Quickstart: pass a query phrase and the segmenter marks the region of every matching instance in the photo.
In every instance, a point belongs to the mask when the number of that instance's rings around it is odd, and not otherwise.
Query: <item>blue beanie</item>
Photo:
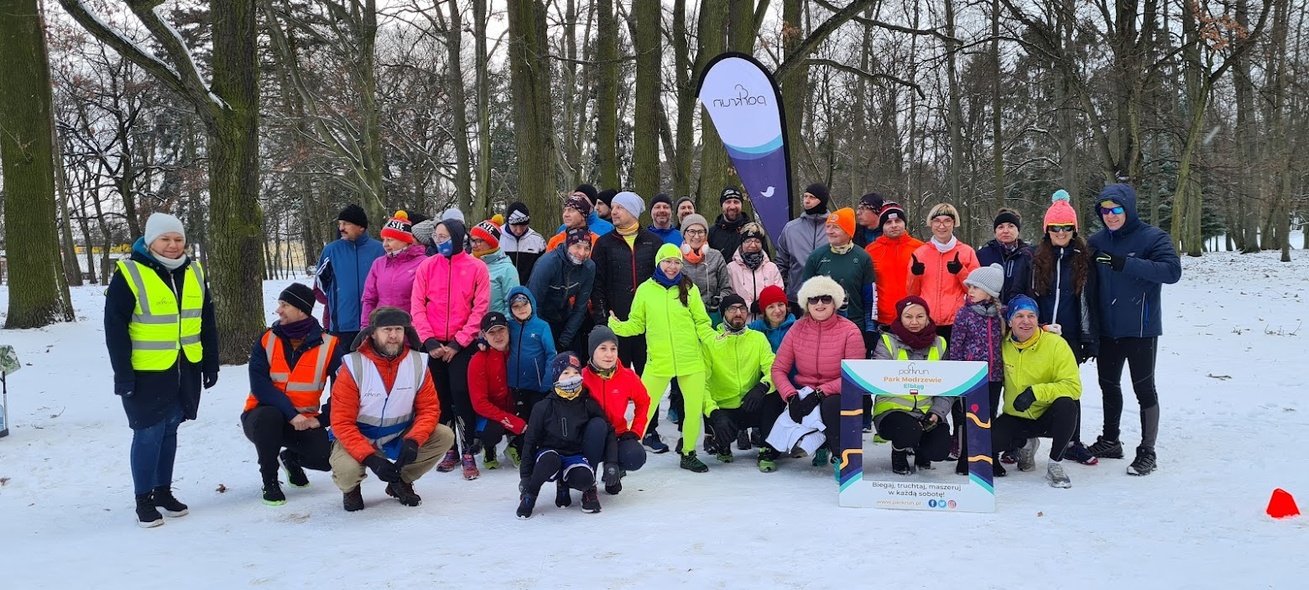
[[[569,367],[576,369],[580,372],[581,368],[581,364],[576,355],[571,352],[563,352],[555,355],[551,360],[549,364],[550,377],[551,383],[558,382],[561,374]]]
[[[1006,310],[1005,318],[1007,322],[1012,322],[1012,318],[1018,311],[1025,310],[1029,310],[1038,315],[1039,315],[1039,308],[1037,302],[1025,295],[1020,294],[1011,299]]]

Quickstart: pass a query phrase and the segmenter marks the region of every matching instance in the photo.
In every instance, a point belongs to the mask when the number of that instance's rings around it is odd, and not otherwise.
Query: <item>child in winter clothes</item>
[[[967,303],[956,312],[947,353],[947,360],[972,361],[984,361],[989,364],[988,377],[990,407],[988,417],[996,416],[1004,378],[1000,347],[1003,340],[1004,327],[1001,308],[998,299],[1004,285],[1004,270],[998,263],[972,271],[964,282],[968,292]],[[962,474],[967,474],[967,449],[965,443],[963,412],[962,402],[955,404],[953,415],[955,440],[952,444],[952,451],[959,461],[956,471]]]
[[[618,468],[614,453],[616,442],[613,429],[599,404],[587,392],[583,382],[581,362],[570,351],[556,355],[551,361],[550,369],[553,391],[533,408],[524,437],[524,449],[520,471],[520,503],[516,512],[520,519],[530,518],[542,486],[548,481],[557,481],[556,505],[563,508],[572,505],[570,488],[583,491],[582,508],[585,513],[600,512],[594,468],[602,459],[606,464],[604,480],[607,485],[618,481]]]
[[[911,473],[908,461],[908,450],[915,450],[915,466],[921,470],[931,469],[931,462],[945,460],[950,446],[945,420],[953,403],[949,397],[879,396],[874,399],[873,420],[878,435],[892,443],[892,468],[894,473],[904,475]],[[873,359],[890,360],[941,360],[944,356],[947,342],[936,333],[926,301],[916,296],[906,296],[895,305],[899,312],[890,325],[890,332],[882,334],[873,352]]]
[[[526,427],[525,421],[515,414],[515,401],[510,390],[507,374],[507,360],[510,343],[509,320],[500,312],[489,312],[483,318],[481,325],[481,336],[487,347],[474,354],[469,364],[468,384],[471,403],[477,415],[475,430],[477,438],[474,447],[470,452],[475,455],[477,444],[485,448],[483,462],[486,469],[499,469],[496,446],[507,435],[511,436],[510,448],[521,446],[520,438]],[[465,474],[465,479],[474,479],[478,474],[474,470],[472,478]]]
[[[588,340],[589,362],[582,372],[583,382],[590,395],[597,401],[605,413],[616,434],[616,455],[620,478],[626,475],[626,471],[635,471],[641,468],[646,460],[646,453],[640,439],[647,426],[650,400],[644,385],[633,370],[619,362],[617,336],[606,326],[597,326],[592,331]],[[605,492],[612,495],[619,493],[622,488],[620,481],[605,485]],[[629,403],[635,406],[630,424],[626,416]]]
[[[531,291],[522,286],[511,289],[506,299],[506,307],[510,310],[509,331],[511,346],[508,352],[508,371],[509,387],[517,403],[516,415],[524,419],[530,416],[532,407],[543,398],[551,389],[548,373],[549,362],[557,352],[551,326],[536,314],[536,300]],[[515,445],[506,451],[517,464],[521,445]]]

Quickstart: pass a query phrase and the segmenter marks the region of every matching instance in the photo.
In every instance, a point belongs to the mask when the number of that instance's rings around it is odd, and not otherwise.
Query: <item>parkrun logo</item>
[[[713,104],[715,107],[728,108],[746,106],[764,106],[768,104],[765,95],[757,95],[751,96],[748,89],[741,84],[736,84],[735,87],[738,95],[734,98],[722,98],[714,99]]]
[[[898,371],[898,374],[902,376],[909,376],[928,375],[930,371],[923,369],[917,369],[914,363],[910,363],[907,367]]]

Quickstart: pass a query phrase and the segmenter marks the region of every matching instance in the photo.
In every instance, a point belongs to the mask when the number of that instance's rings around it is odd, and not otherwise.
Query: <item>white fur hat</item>
[[[818,275],[806,280],[801,286],[797,294],[798,303],[802,308],[806,307],[809,298],[825,295],[830,295],[838,309],[845,305],[846,295],[844,290],[839,283],[827,276]]]

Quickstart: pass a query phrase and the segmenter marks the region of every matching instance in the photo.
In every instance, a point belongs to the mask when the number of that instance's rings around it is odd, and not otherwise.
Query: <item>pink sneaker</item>
[[[455,450],[449,450],[445,455],[442,461],[438,464],[437,469],[440,472],[451,472],[459,462],[459,456]]]
[[[475,456],[471,454],[464,454],[462,457],[462,465],[463,477],[467,480],[474,480],[478,478],[480,474],[475,461]]]

